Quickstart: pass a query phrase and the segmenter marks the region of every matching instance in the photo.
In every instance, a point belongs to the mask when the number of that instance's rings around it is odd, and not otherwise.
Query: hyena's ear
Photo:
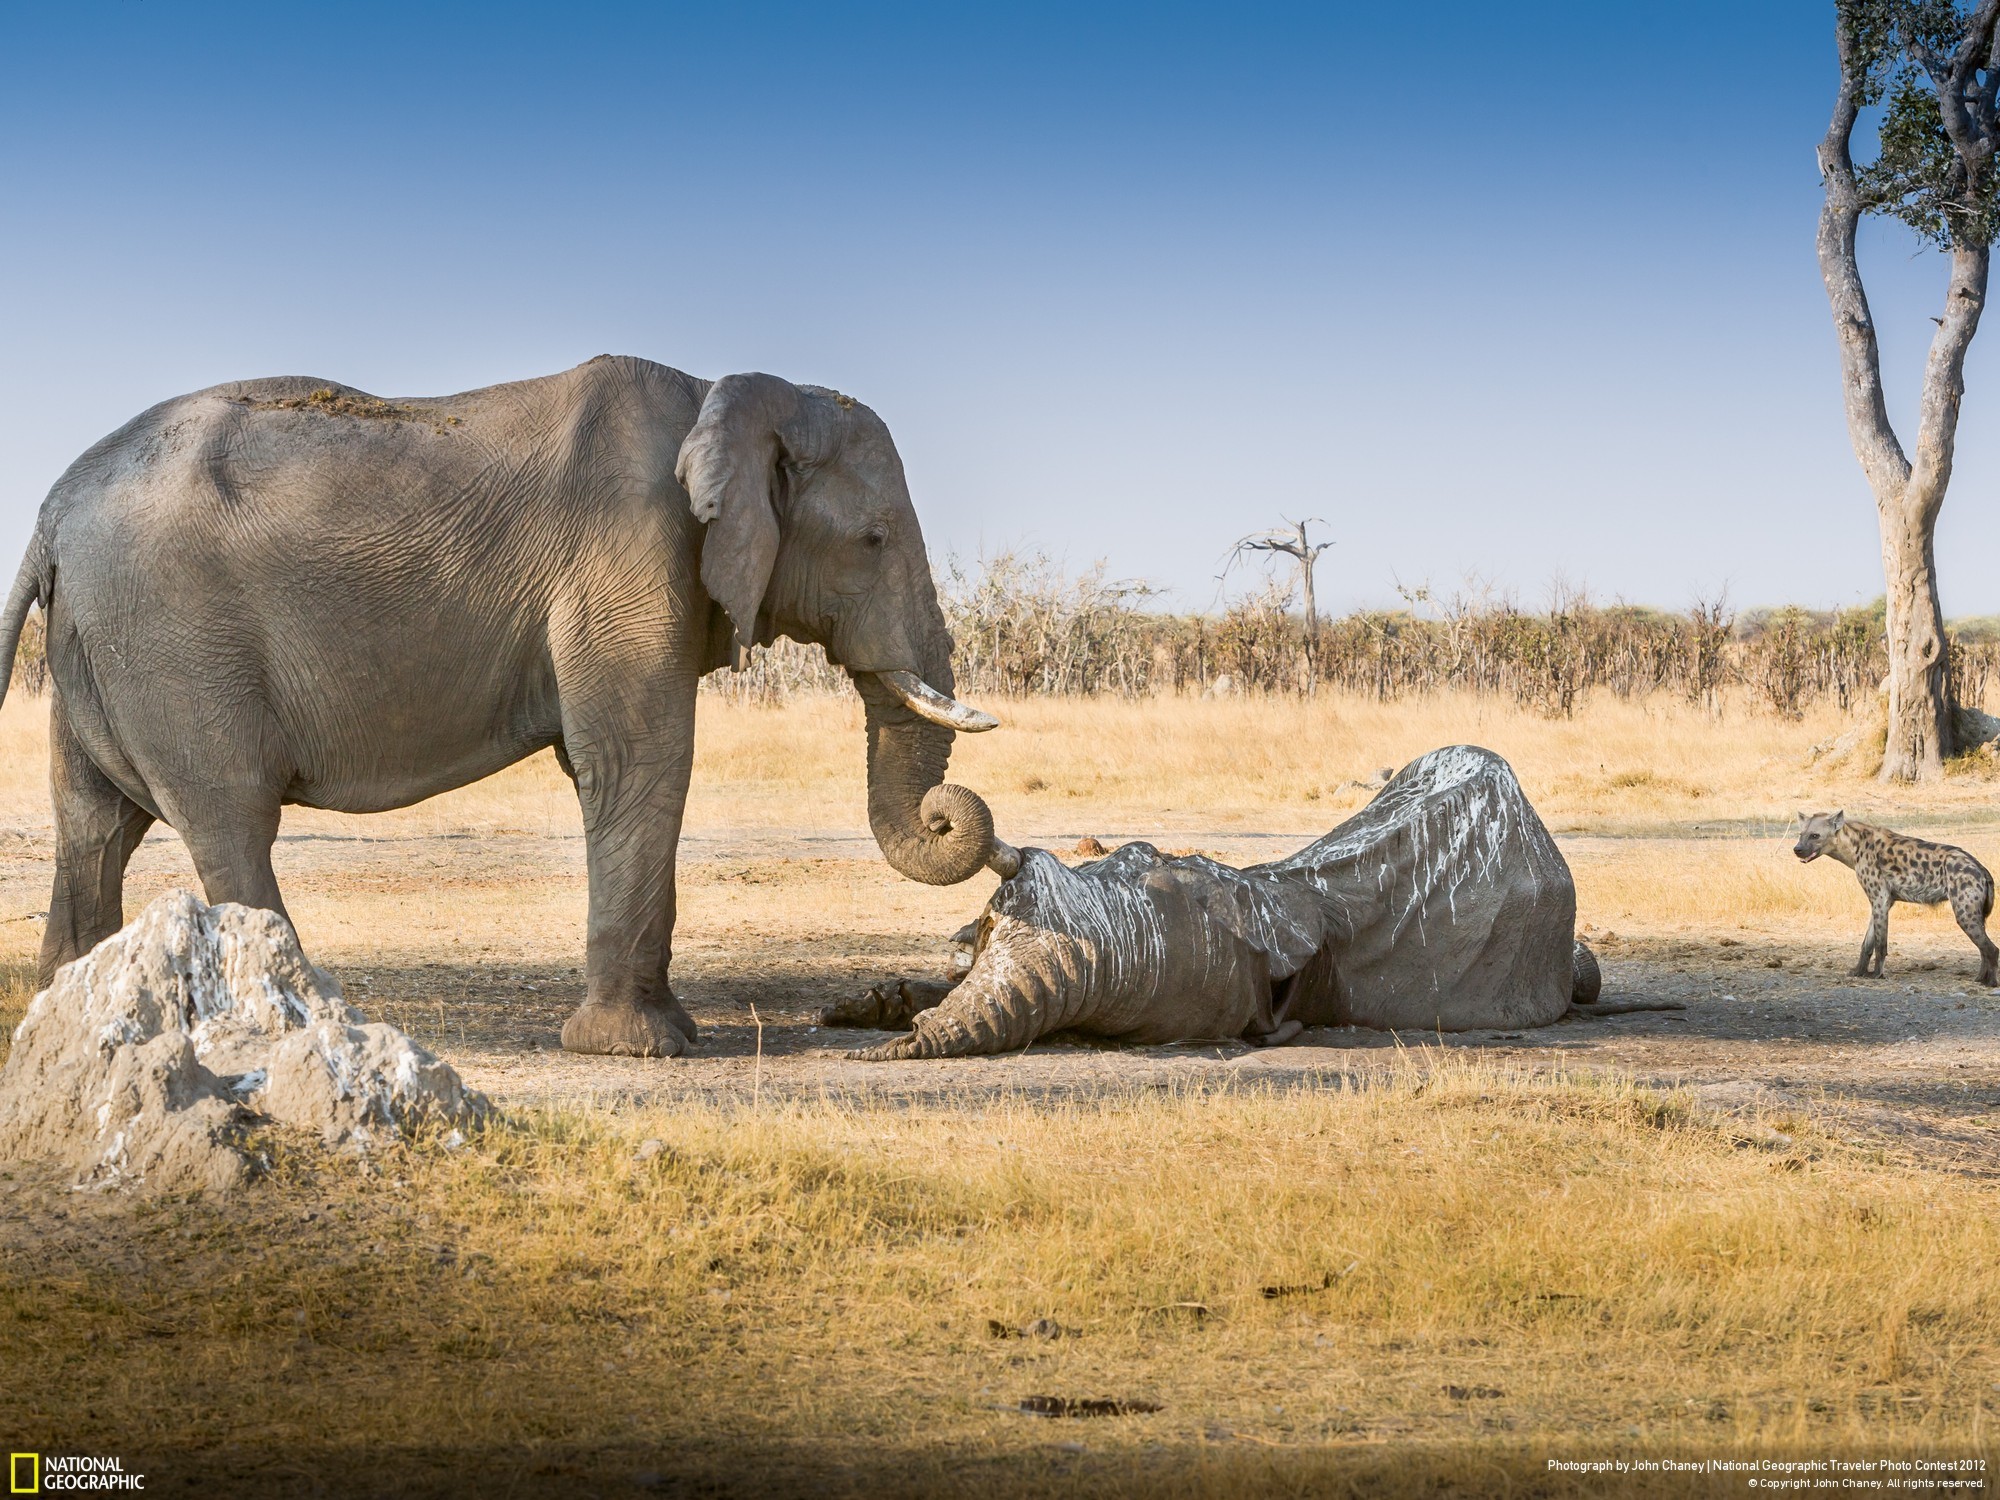
[[[1844,810],[1837,810],[1831,816],[1830,825],[1833,830],[1837,831],[1844,826]]]
[[[1801,810],[1795,812],[1795,820],[1801,827],[1811,820],[1809,814]]]

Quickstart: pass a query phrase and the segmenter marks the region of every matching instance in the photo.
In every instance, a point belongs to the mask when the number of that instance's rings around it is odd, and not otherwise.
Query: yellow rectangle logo
[[[10,1494],[40,1494],[39,1473],[39,1455],[35,1453],[17,1453],[10,1454]]]

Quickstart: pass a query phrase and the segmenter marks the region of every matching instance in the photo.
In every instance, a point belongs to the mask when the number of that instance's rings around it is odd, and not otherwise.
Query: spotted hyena
[[[1882,974],[1890,906],[1899,901],[1934,905],[1948,900],[1958,923],[1982,955],[1979,982],[1990,987],[1999,982],[2000,949],[1986,936],[1985,920],[1993,908],[1994,884],[1990,872],[1973,855],[1957,847],[1933,843],[1846,819],[1842,811],[1807,816],[1804,812],[1794,854],[1804,863],[1825,854],[1853,869],[1870,902],[1871,918],[1854,975]]]

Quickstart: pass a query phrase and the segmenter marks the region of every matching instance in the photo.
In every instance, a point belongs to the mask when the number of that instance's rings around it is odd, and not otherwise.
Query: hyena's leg
[[[1888,912],[1892,901],[1888,888],[1884,885],[1880,887],[1863,887],[1870,900],[1870,920],[1853,974],[1859,978],[1881,973],[1886,950]]]
[[[1962,883],[1952,894],[1953,913],[1962,931],[1971,939],[1981,956],[1979,983],[1991,988],[2000,982],[2000,950],[1986,934],[1985,922],[1991,899],[1990,886],[1983,889]]]

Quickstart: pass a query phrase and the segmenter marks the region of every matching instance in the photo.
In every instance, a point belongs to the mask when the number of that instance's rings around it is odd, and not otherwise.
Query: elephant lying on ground
[[[978,796],[942,781],[955,730],[991,729],[996,721],[952,700],[951,648],[897,449],[880,417],[845,395],[756,373],[705,381],[643,360],[604,356],[562,374],[440,398],[387,401],[319,379],[283,378],[221,385],[157,405],[84,453],[50,491],[0,623],[0,694],[30,605],[46,611],[57,863],[40,963],[41,983],[122,925],[122,872],[151,823],[163,819],[181,834],[209,899],[285,912],[270,855],[285,803],[364,813],[409,805],[552,747],[582,802],[590,885],[585,1002],[562,1029],[564,1047],[593,1054],[677,1055],[696,1033],[669,985],[676,852],[693,753],[696,685],[700,675],[779,635],[819,643],[851,676],[866,705],[870,823],[887,860],[906,877],[942,885],[968,879],[993,856],[991,819]]]
[[[857,1055],[876,1060],[1000,1053],[1061,1030],[1146,1043],[1239,1037],[1268,1045],[1289,1040],[1310,1024],[1429,1030],[1541,1026],[1596,998],[1596,960],[1574,939],[1575,893],[1569,869],[1504,759],[1481,748],[1458,746],[1431,752],[1407,766],[1358,814],[1289,859],[1239,870],[1199,856],[1168,857],[1139,842],[1075,869],[1032,847],[1001,861],[1016,866],[962,940],[970,965],[955,986],[896,980],[826,1014],[827,1023],[914,1029]]]

